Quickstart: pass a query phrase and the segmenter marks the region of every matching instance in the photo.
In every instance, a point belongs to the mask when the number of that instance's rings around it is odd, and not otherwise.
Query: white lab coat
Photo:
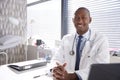
[[[77,71],[73,70],[75,69],[76,53],[76,42],[74,43],[74,47],[73,49],[75,53],[74,55],[70,55],[69,52],[70,52],[72,48],[75,35],[76,34],[69,34],[63,37],[60,47],[57,52],[53,58],[54,61],[57,61],[61,63],[61,64],[66,63],[67,63],[67,66],[65,67],[68,72],[71,73],[75,72],[80,75],[83,80],[87,80],[89,74],[90,66],[91,64],[96,63],[109,63],[110,61],[110,56],[108,48],[109,47],[108,45],[108,41],[104,36],[99,33],[95,32],[91,30],[91,32],[90,39],[87,41],[86,42],[82,52],[81,60],[80,61],[79,70]]]

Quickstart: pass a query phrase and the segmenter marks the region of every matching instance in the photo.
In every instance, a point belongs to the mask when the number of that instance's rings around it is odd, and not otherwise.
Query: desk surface
[[[0,80],[53,80],[52,77],[50,77],[43,74],[46,74],[48,71],[48,67],[46,66],[36,68],[24,71],[18,71],[8,67],[8,63],[7,65],[4,65],[0,66]],[[37,76],[41,75],[42,75],[42,76],[35,78],[33,77]],[[20,65],[22,62],[19,62]]]

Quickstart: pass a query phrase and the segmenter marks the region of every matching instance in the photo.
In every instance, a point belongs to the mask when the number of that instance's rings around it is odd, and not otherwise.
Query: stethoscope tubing
[[[75,54],[73,49],[74,47],[75,42],[77,34],[75,34],[73,42],[71,51],[69,53],[70,55],[74,55]],[[84,41],[83,45],[82,50],[83,48],[84,47],[86,42],[89,41],[90,41],[91,31],[90,29],[89,31],[89,38],[88,39]]]

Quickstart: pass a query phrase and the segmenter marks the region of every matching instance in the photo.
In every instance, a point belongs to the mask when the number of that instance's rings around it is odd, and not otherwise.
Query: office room
[[[119,74],[120,70],[120,24],[120,0],[0,0],[0,80],[120,80]],[[82,36],[80,41],[79,36]],[[78,44],[80,44],[78,48]]]

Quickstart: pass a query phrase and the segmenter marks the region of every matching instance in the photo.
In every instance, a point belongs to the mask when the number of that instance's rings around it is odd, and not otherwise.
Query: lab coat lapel
[[[83,60],[83,58],[88,57],[92,56],[91,55],[91,51],[93,51],[91,49],[93,44],[93,40],[95,36],[95,31],[94,33],[91,29],[91,34],[89,39],[87,40],[86,41],[86,42],[83,49],[81,59],[81,63]]]

